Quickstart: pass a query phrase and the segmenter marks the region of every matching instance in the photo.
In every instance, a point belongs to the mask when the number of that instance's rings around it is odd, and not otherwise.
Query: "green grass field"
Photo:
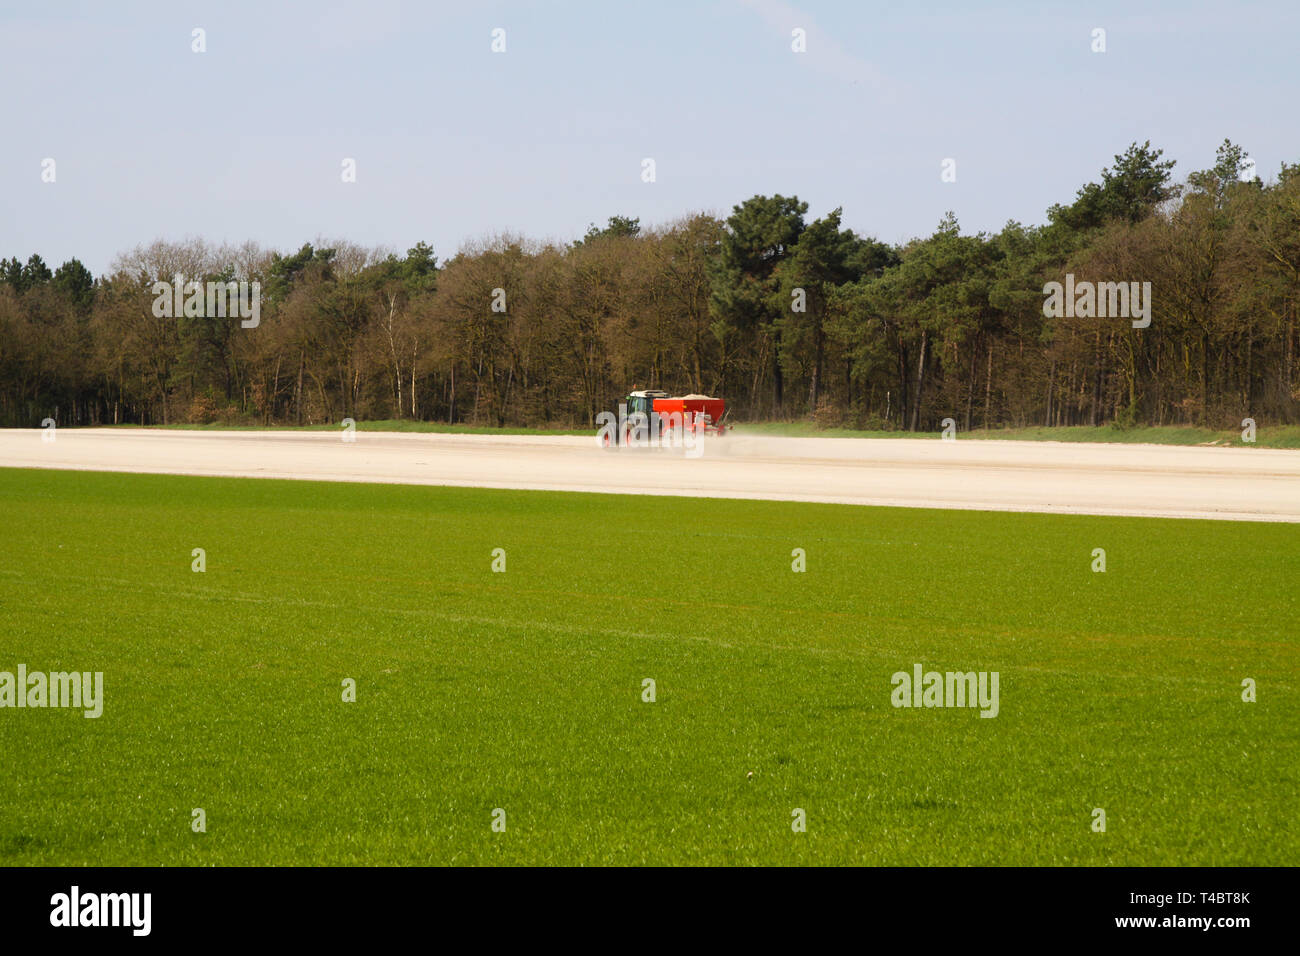
[[[535,435],[563,436],[568,435],[593,436],[595,428],[558,428],[552,429],[517,427],[497,427],[485,425],[452,424],[404,419],[364,420],[355,422],[356,431],[444,434]],[[143,426],[149,429],[216,431],[316,431],[341,432],[342,425],[337,423],[305,425],[226,424],[222,423],[198,424],[187,423]],[[143,427],[135,424],[124,424],[105,427],[131,429]]]
[[[981,428],[956,432],[959,440],[999,440],[1181,445],[1209,445],[1244,448],[1300,448],[1300,425],[1271,425],[1258,427],[1254,442],[1243,442],[1241,429],[1222,430],[1189,426],[1139,426],[1123,427],[1105,425],[1101,426],[1078,426],[1002,428]],[[738,426],[739,433],[780,437],[899,438],[940,438],[940,432],[871,431],[842,428],[820,428],[809,422],[789,423],[757,423]]]
[[[866,508],[850,506],[0,469],[0,669],[103,671],[106,701],[99,720],[61,709],[0,709],[0,865],[89,864],[1300,864],[1300,535],[1294,525]],[[890,676],[918,663],[927,669],[1000,672],[1000,715],[986,720],[973,709],[894,709]],[[806,549],[807,573],[791,572],[792,548]],[[1258,702],[1241,701],[1243,678],[1258,681]],[[1107,573],[1091,572],[1093,548],[1106,549]],[[206,811],[207,833],[191,832],[191,809]],[[506,549],[506,573],[492,573],[492,549]],[[191,571],[193,548],[206,549],[206,573]],[[1093,808],[1106,810],[1107,832],[1092,833]],[[657,701],[642,702],[642,679],[657,681]],[[357,702],[342,702],[343,679],[356,679]],[[807,833],[792,832],[793,809],[806,811]],[[506,811],[505,832],[491,829],[494,808]]]
[[[1300,425],[1268,425],[1258,428],[1254,443],[1243,442],[1241,429],[1222,430],[1187,426],[1144,426],[1122,427],[1107,425],[981,429],[958,432],[958,438],[965,440],[999,440],[1162,444],[1173,445],[1209,445],[1244,448],[1300,448]],[[744,423],[733,426],[736,434],[775,437],[896,438],[940,439],[940,432],[876,431],[841,428],[820,428],[809,421]],[[593,435],[594,429],[538,429],[519,427],[492,427],[406,420],[357,421],[356,429],[360,431],[427,433],[517,435]],[[189,430],[273,430],[340,431],[340,424],[327,424],[303,426],[223,425],[179,424],[147,427]],[[124,425],[111,427],[136,428],[141,426]]]

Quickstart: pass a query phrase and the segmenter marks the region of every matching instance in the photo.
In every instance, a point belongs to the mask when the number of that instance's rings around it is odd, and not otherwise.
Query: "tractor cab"
[[[632,392],[624,399],[628,416],[639,413],[646,416],[646,421],[654,410],[654,399],[666,399],[670,397],[668,392],[658,390],[641,390]]]

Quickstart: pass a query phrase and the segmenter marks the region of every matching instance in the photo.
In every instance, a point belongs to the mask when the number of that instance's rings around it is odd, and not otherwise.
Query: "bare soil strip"
[[[706,441],[698,458],[667,449],[601,450],[593,437],[359,433],[347,443],[338,432],[115,429],[59,429],[54,441],[44,441],[41,430],[0,429],[0,466],[218,476],[253,477],[806,501],[889,506],[1300,522],[1300,450],[1000,441],[727,437]]]

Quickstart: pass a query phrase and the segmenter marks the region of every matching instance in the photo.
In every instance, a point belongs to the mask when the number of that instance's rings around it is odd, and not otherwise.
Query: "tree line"
[[[722,395],[738,420],[810,420],[828,426],[930,431],[950,417],[962,428],[1116,423],[1230,426],[1249,416],[1262,423],[1300,421],[1296,320],[1300,294],[1300,165],[1283,164],[1275,180],[1262,182],[1242,149],[1225,140],[1213,165],[1176,184],[1162,151],[1136,143],[1036,227],[1009,221],[1000,232],[963,235],[951,213],[927,237],[892,246],[843,228],[840,209],[808,222],[806,203],[793,196],[754,196],[723,219],[702,212],[653,229],[620,215],[564,246],[507,234],[477,241],[441,264],[425,242],[400,255],[343,242],[306,244],[291,254],[242,245],[157,241],[116,257],[109,274],[96,278],[75,258],[52,271],[38,255],[0,260],[0,424],[33,427],[52,417],[59,425],[204,423],[307,424],[370,419],[404,419],[499,426],[582,427],[634,387]],[[1045,286],[1068,275],[1078,282],[1151,282],[1151,323],[1139,329],[1125,318],[1044,314]],[[260,321],[250,329],[235,316],[157,315],[155,282],[259,282]]]

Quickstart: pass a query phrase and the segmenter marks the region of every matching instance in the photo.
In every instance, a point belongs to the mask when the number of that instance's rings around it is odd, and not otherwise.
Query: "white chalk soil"
[[[976,440],[726,437],[705,439],[698,458],[667,449],[601,449],[593,437],[432,434],[354,432],[355,441],[344,441],[340,431],[198,431],[155,429],[67,429],[58,429],[50,442],[40,429],[0,429],[0,466],[131,472],[807,501],[889,506],[1300,522],[1300,450]]]

